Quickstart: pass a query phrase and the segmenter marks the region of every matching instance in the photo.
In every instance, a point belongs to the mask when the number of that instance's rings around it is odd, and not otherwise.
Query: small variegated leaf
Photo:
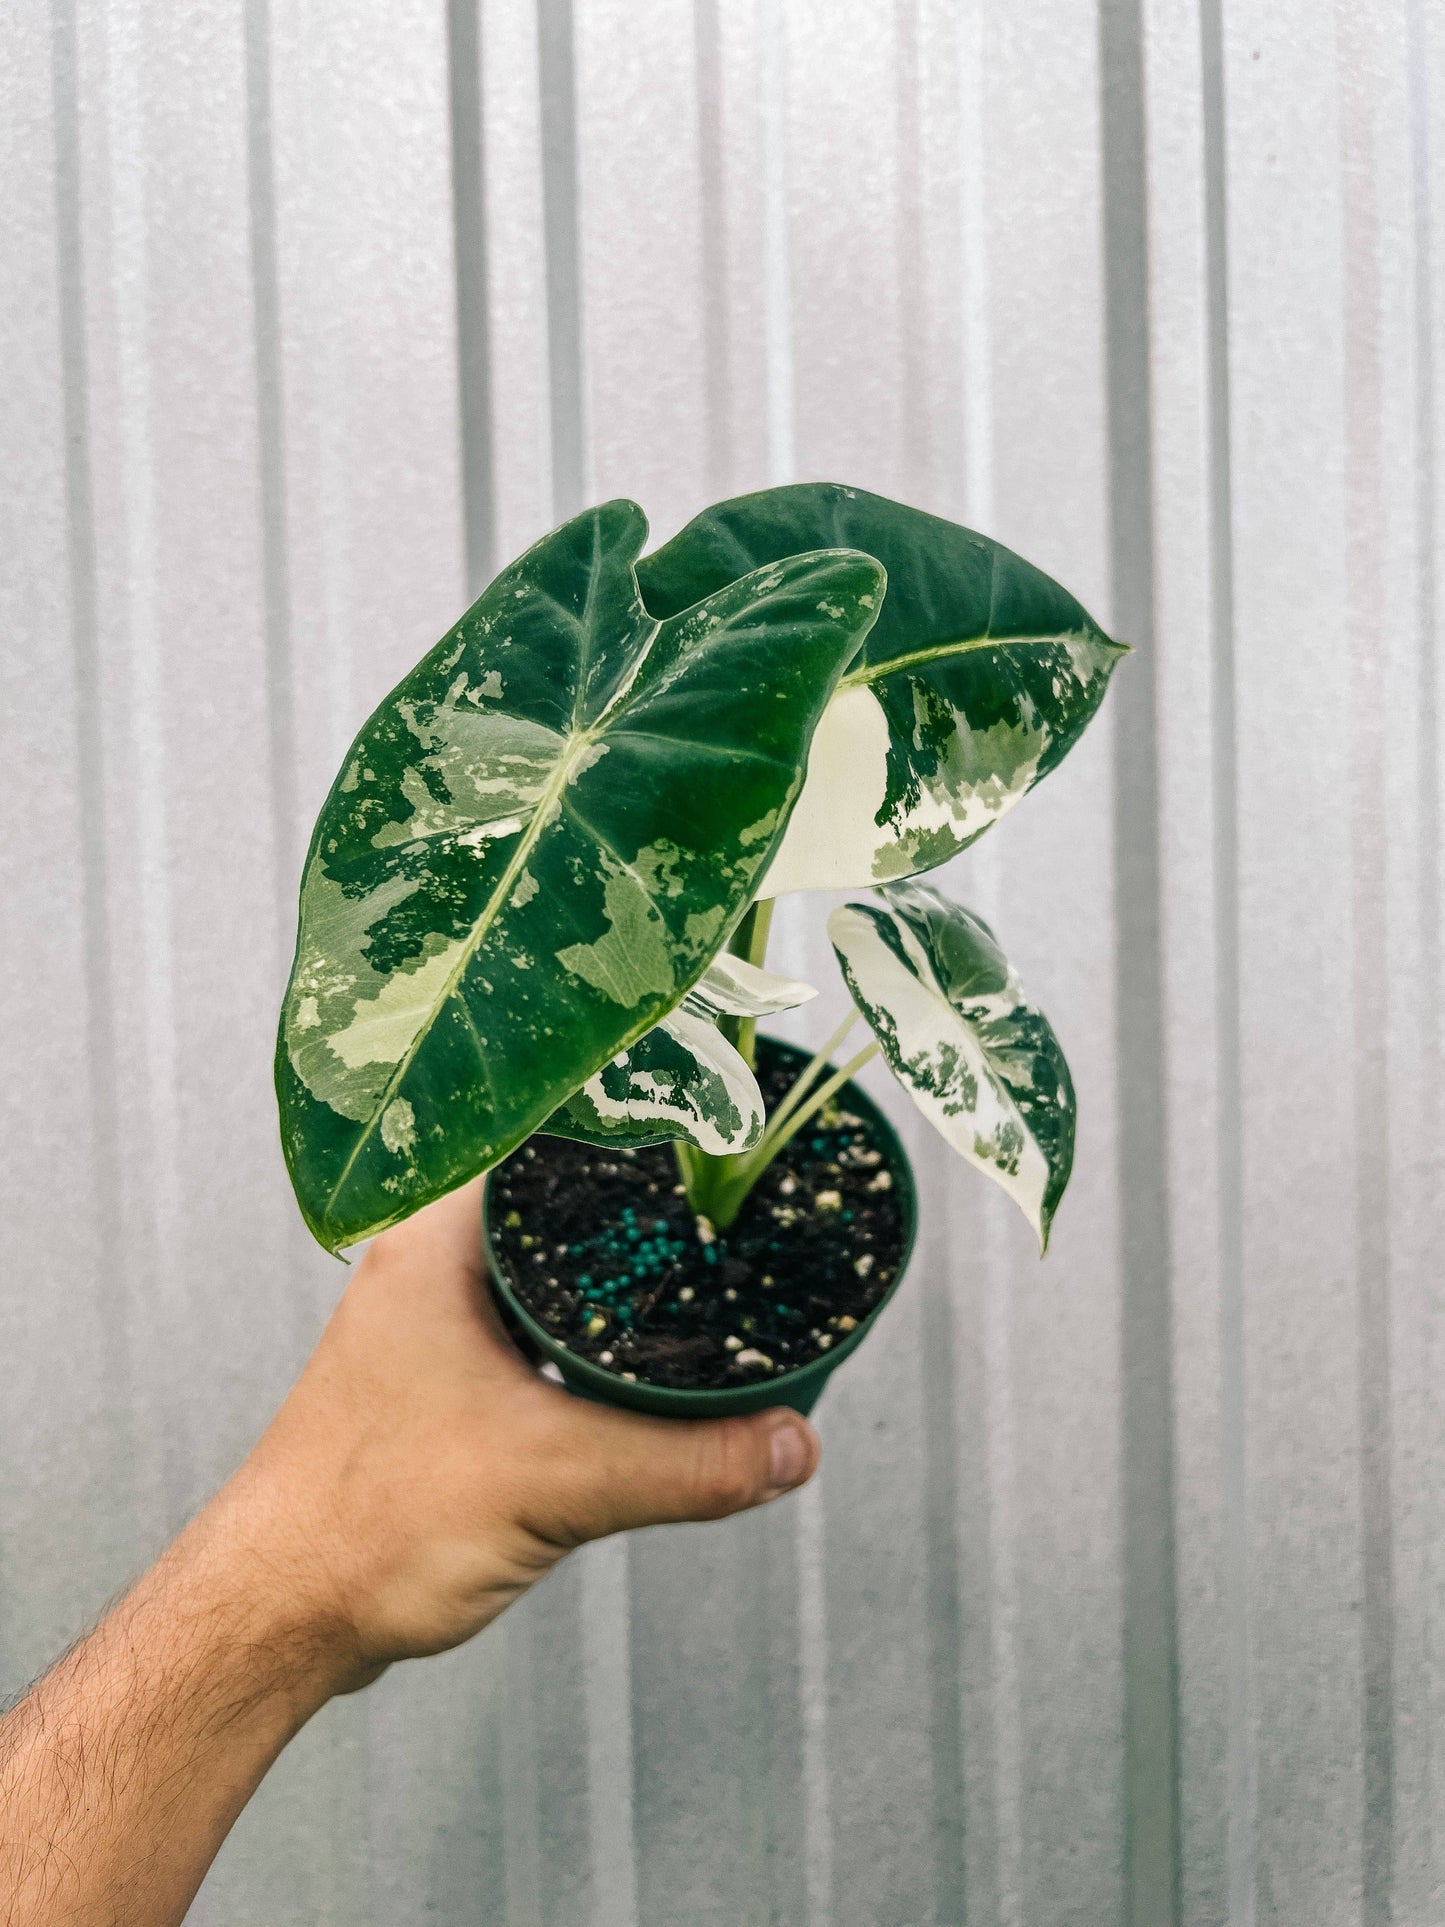
[[[816,988],[798,980],[789,979],[760,968],[726,951],[715,958],[705,974],[687,995],[686,1007],[704,1016],[728,1015],[757,1018],[800,1006],[817,996]]]
[[[762,1134],[765,1101],[746,1061],[708,1017],[694,1013],[688,1001],[592,1077],[542,1126],[546,1133],[614,1147],[636,1147],[680,1138],[712,1156],[750,1150]]]
[[[747,575],[676,618],[659,622],[643,608],[633,568],[647,529],[637,505],[619,500],[574,518],[515,561],[365,723],[322,810],[304,869],[296,957],[283,1008],[275,1065],[285,1153],[301,1207],[318,1239],[332,1250],[386,1227],[505,1156],[589,1078],[680,1003],[728,937],[777,846],[801,786],[809,737],[882,601],[882,570],[864,555],[798,556]]]
[[[1111,641],[1071,595],[1044,573],[988,537],[885,498],[830,484],[801,484],[739,497],[707,509],[637,567],[644,600],[654,614],[670,617],[752,568],[801,551],[842,546],[873,554],[887,569],[887,592],[879,619],[841,682],[812,742],[806,787],[758,894],[881,884],[934,868],[977,839],[1063,759],[1099,706],[1122,647]]]
[[[547,1133],[605,1145],[633,1147],[680,1138],[715,1156],[752,1148],[761,1132],[765,1107],[752,1072],[736,1048],[718,1032],[714,1020],[720,1015],[758,1017],[801,1005],[816,995],[815,987],[770,973],[724,951],[715,960],[672,1015],[591,1078],[543,1127]]]
[[[1047,1019],[1029,999],[986,923],[925,884],[903,883],[881,891],[887,908],[854,903],[838,908],[829,919],[829,933],[854,1001],[874,1031],[890,1066],[919,1109],[954,1148],[998,1182],[1019,1204],[1046,1250],[1052,1219],[1068,1181],[1074,1152],[1075,1100],[1067,1063]]]

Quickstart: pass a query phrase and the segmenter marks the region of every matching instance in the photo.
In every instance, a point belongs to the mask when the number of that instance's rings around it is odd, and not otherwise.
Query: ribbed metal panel
[[[997,924],[1066,1043],[1083,1100],[1080,1160],[1050,1255],[882,1089],[919,1160],[928,1219],[912,1282],[820,1409],[826,1466],[814,1489],[764,1515],[593,1547],[466,1652],[394,1672],[315,1721],[244,1817],[194,1910],[215,1926],[1086,1927],[1431,1926],[1445,1917],[1445,1385],[1439,589],[1445,269],[1445,15],[1421,0],[844,0],[193,0],[31,0],[8,8],[0,75],[1,1029],[0,1690],[40,1669],[227,1473],[277,1403],[342,1282],[299,1227],[276,1148],[268,1062],[304,833],[352,729],[499,564],[584,500],[633,494],[663,537],[710,498],[789,477],[846,479],[976,523],[1053,570],[1137,648],[1097,728],[1058,776],[947,879]],[[782,961],[831,982],[814,900],[784,916]]]

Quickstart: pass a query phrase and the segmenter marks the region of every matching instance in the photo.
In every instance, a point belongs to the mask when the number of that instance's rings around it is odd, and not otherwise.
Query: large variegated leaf
[[[880,618],[844,678],[812,742],[807,785],[760,894],[777,895],[795,889],[854,888],[903,878],[942,863],[977,838],[1062,760],[1095,712],[1122,651],[1059,584],[1012,552],[981,535],[888,499],[829,484],[803,484],[740,497],[708,509],[638,566],[644,601],[658,616],[671,616],[755,567],[801,551],[840,546],[871,553],[886,567],[889,588]]]
[[[855,1001],[879,1040],[887,1061],[922,1112],[952,1146],[1003,1186],[1022,1208],[1045,1250],[1050,1226],[1072,1168],[1076,1103],[1067,1064],[1046,1017],[1031,1003],[986,923],[928,886],[905,882],[882,891],[887,908],[851,903],[833,912],[828,930]]]
[[[364,725],[322,810],[304,872],[296,959],[283,1010],[276,1062],[284,1145],[302,1209],[319,1239],[333,1250],[393,1222],[504,1156],[589,1077],[674,1008],[726,939],[778,843],[799,788],[813,726],[879,606],[883,578],[875,561],[848,553],[797,557],[746,575],[686,614],[658,623],[642,606],[633,569],[647,526],[636,505],[617,501],[573,519],[508,568]]]
[[[722,952],[676,1010],[594,1076],[545,1123],[545,1132],[592,1143],[635,1147],[679,1138],[714,1156],[738,1152],[756,1145],[764,1123],[764,1103],[753,1072],[738,1050],[717,1029],[715,1019],[722,1014],[756,1017],[794,1007],[818,994],[812,986],[769,973]]]

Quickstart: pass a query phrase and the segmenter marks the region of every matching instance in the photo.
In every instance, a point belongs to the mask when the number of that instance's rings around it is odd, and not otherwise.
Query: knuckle
[[[699,1497],[708,1517],[721,1517],[744,1508],[755,1500],[758,1490],[754,1429],[747,1421],[730,1419],[718,1422],[700,1442],[701,1458],[698,1481]]]

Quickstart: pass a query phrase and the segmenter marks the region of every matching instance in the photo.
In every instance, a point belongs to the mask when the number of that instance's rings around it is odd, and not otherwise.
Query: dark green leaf
[[[276,1064],[284,1146],[302,1208],[317,1237],[332,1250],[392,1223],[504,1156],[588,1078],[674,1008],[726,939],[783,834],[817,718],[879,606],[881,571],[862,555],[811,555],[764,567],[660,626],[641,606],[633,566],[647,529],[636,505],[617,501],[573,519],[510,567],[365,724],[321,813],[303,877],[297,955],[283,1010]]]
[[[971,843],[1060,762],[1096,711],[1121,650],[1060,585],[1002,545],[952,523],[873,494],[829,484],[802,484],[740,497],[708,509],[637,567],[644,599],[654,615],[671,616],[757,566],[804,551],[841,546],[874,555],[887,570],[888,590],[880,618],[842,682],[813,741],[807,785],[763,890],[766,895],[808,888],[854,888],[930,870]]]

